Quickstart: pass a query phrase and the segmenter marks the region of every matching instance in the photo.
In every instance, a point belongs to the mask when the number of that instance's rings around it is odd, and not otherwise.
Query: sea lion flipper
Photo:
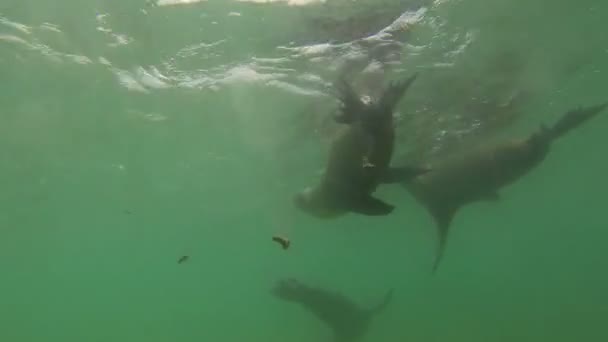
[[[411,85],[416,79],[418,77],[418,73],[414,73],[413,75],[406,79],[402,81],[395,82],[391,82],[380,98],[379,105],[384,108],[388,109],[387,113],[388,112],[392,113],[392,111],[396,105]]]
[[[576,109],[571,110],[564,115],[550,130],[550,138],[555,139],[560,137],[598,114],[608,107],[608,102],[602,104],[593,106],[585,107],[580,107]]]
[[[390,214],[394,210],[394,206],[374,197],[370,196],[366,196],[352,203],[352,211],[357,213],[369,216],[384,216]]]
[[[379,314],[380,313],[385,310],[389,303],[392,301],[394,289],[389,289],[383,298],[381,302],[377,304],[373,307],[367,310],[368,314],[373,315]]]
[[[433,275],[437,271],[438,267],[441,262],[446,248],[449,229],[453,218],[456,212],[456,209],[444,208],[440,210],[432,210],[433,216],[435,220],[437,229],[438,239],[438,243],[432,270]]]
[[[338,95],[341,105],[338,113],[334,115],[334,119],[337,123],[348,124],[352,123],[358,119],[360,114],[365,106],[358,94],[354,90],[349,82],[344,78],[340,78],[335,84],[339,94]]]
[[[381,178],[381,182],[386,184],[399,183],[411,180],[416,177],[420,175],[424,174],[430,171],[431,169],[427,167],[421,166],[408,166],[404,167],[391,167],[387,169],[384,173]]]

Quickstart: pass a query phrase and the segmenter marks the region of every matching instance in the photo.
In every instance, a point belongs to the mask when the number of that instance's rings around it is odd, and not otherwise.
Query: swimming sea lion
[[[385,90],[378,102],[364,103],[346,81],[342,81],[339,90],[343,106],[340,112],[335,118],[337,122],[346,124],[331,143],[328,163],[320,183],[295,195],[294,200],[296,207],[314,216],[321,218],[334,218],[352,212],[372,216],[387,215],[394,210],[394,206],[372,196],[378,185],[382,183],[397,183],[408,180],[426,171],[424,168],[412,167],[401,167],[397,168],[389,166],[393,153],[395,136],[393,118],[393,109],[415,79],[415,75],[404,81],[393,83]]]
[[[277,297],[285,301],[297,303],[301,305],[308,310],[332,329],[334,342],[354,342],[361,338],[367,331],[373,317],[385,309],[392,299],[393,290],[389,290],[380,303],[371,308],[362,308],[345,296],[319,288],[308,286],[294,279],[280,280],[272,292]]]
[[[429,213],[433,216],[438,232],[439,241],[432,271],[435,272],[441,260],[445,249],[449,227],[455,215],[460,208],[470,203],[486,200],[496,201],[499,197],[498,190],[516,181],[542,162],[550,151],[551,144],[558,138],[595,116],[607,107],[607,104],[572,110],[566,113],[553,127],[549,128],[543,125],[540,130],[524,139],[519,139],[496,145],[482,148],[460,156],[449,158],[431,166],[431,171],[403,184],[419,203],[425,206]]]

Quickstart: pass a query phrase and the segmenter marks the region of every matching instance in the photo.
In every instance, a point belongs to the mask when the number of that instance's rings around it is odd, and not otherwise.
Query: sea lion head
[[[299,209],[305,212],[316,216],[319,211],[318,206],[316,203],[313,188],[308,187],[303,190],[299,192],[294,196],[293,201],[295,206]]]
[[[297,193],[296,194],[293,198],[294,203],[297,208],[307,211],[310,205],[312,189],[309,187]]]
[[[336,216],[340,214],[337,210],[323,200],[323,196],[319,193],[318,189],[308,187],[303,190],[299,192],[294,196],[293,201],[295,206],[299,209],[313,216],[320,218],[331,218]]]

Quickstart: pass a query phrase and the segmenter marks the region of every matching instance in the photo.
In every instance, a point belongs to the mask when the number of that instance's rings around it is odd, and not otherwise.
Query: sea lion
[[[324,219],[333,218],[352,212],[372,216],[389,215],[395,207],[371,195],[380,183],[398,183],[412,178],[428,170],[418,167],[389,167],[393,152],[395,136],[393,118],[393,109],[417,76],[416,74],[404,81],[391,83],[377,102],[364,103],[345,80],[341,80],[338,88],[342,107],[334,119],[345,125],[332,142],[330,148],[328,162],[321,180],[316,186],[308,188],[294,195],[294,202],[296,207],[311,215]]]
[[[361,338],[368,330],[373,317],[385,309],[392,299],[393,290],[389,290],[380,303],[373,307],[369,308],[363,308],[359,306],[351,300],[343,295],[325,290],[317,287],[308,286],[294,279],[286,279],[278,282],[272,292],[274,296],[282,300],[297,303],[301,305],[330,327],[333,333],[333,342],[354,342]]]
[[[592,118],[605,109],[608,103],[568,111],[551,129],[542,124],[540,130],[527,137],[492,146],[481,148],[462,155],[446,159],[431,166],[431,171],[403,184],[418,202],[422,204],[433,217],[437,228],[439,240],[433,268],[433,273],[437,269],[445,250],[449,227],[455,215],[460,208],[470,203],[487,200],[494,201],[499,199],[499,190],[519,179],[540,164],[548,154],[552,143],[566,133]]]

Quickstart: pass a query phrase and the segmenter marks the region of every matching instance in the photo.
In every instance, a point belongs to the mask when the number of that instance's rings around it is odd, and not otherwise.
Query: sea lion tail
[[[544,130],[544,132],[550,140],[554,140],[564,135],[573,129],[579,126],[588,120],[594,117],[608,107],[608,102],[599,105],[587,107],[580,107],[569,111],[550,128]]]
[[[378,100],[378,105],[392,115],[393,110],[397,104],[411,85],[416,79],[418,76],[417,72],[411,76],[403,81],[391,82],[390,84],[381,96],[379,102]]]

